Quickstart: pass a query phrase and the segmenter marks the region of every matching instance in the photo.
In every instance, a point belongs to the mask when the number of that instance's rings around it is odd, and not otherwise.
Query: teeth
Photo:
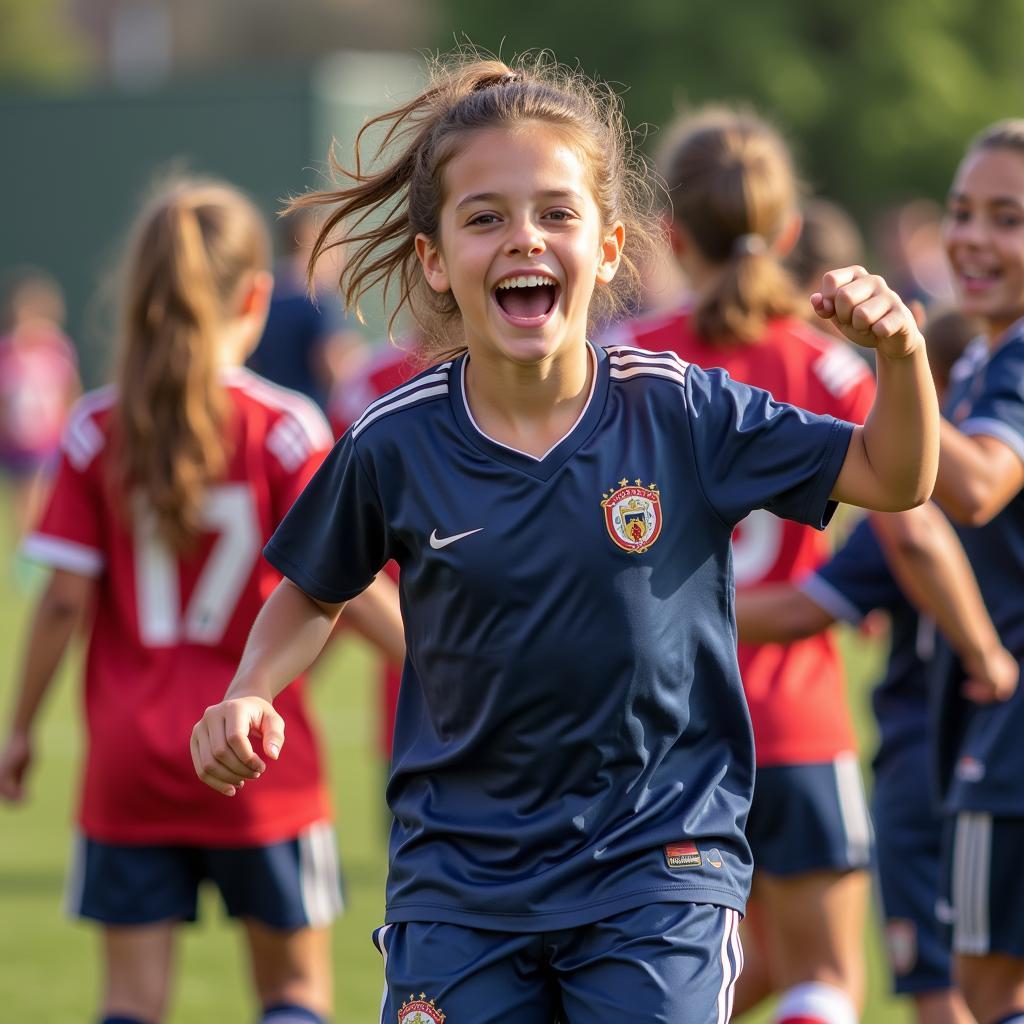
[[[556,282],[551,278],[547,276],[533,275],[521,275],[516,277],[511,277],[499,282],[497,289],[504,289],[534,287],[555,285]]]

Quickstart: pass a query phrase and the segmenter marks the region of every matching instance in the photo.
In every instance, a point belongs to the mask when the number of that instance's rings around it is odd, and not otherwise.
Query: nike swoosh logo
[[[436,529],[432,531],[429,541],[431,548],[438,550],[443,548],[457,541],[482,531],[485,528],[479,528],[443,538],[437,538]]]

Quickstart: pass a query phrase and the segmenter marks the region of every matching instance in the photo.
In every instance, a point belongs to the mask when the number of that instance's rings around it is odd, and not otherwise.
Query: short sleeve
[[[91,577],[99,577],[106,563],[103,523],[105,519],[95,463],[76,465],[75,449],[66,450],[62,455],[47,507],[38,526],[24,541],[21,550],[25,557],[49,567]]]
[[[827,563],[801,581],[799,588],[804,594],[838,620],[857,624],[874,609],[891,609],[902,602],[902,594],[889,568],[882,549],[868,519],[864,518],[857,525],[846,542]]]
[[[992,357],[986,368],[980,393],[959,428],[964,434],[992,436],[1006,444],[1024,461],[1024,338],[1019,336],[1000,347]]]
[[[265,548],[264,554],[268,561],[310,596],[326,602],[339,603],[354,597],[368,586],[390,557],[387,529],[377,491],[362,464],[351,433],[347,433],[336,445],[299,496]]]
[[[837,504],[828,500],[846,455],[854,427],[847,422],[775,401],[768,392],[733,380],[724,370],[704,370],[691,364],[687,368],[686,397],[696,469],[706,498],[723,522],[734,525],[755,509],[764,508],[779,516],[821,528],[828,524]]]

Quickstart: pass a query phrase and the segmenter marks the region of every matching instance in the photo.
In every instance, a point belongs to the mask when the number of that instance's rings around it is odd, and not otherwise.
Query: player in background
[[[856,1020],[864,993],[864,928],[870,884],[871,834],[839,651],[831,634],[821,633],[784,644],[739,644],[739,666],[753,724],[758,771],[747,834],[755,857],[752,896],[744,931],[747,964],[737,990],[737,1012],[749,1009],[772,991],[782,994],[776,1020],[844,1024]],[[621,325],[619,336],[652,351],[669,350],[701,367],[723,367],[734,379],[766,389],[776,399],[860,424],[869,415],[876,388],[870,371],[845,341],[826,335],[803,322],[804,302],[781,262],[800,234],[799,189],[789,150],[777,132],[754,114],[713,106],[683,119],[671,131],[661,167],[672,203],[670,227],[673,250],[691,286],[690,298],[672,312]],[[758,508],[740,523],[733,537],[733,570],[738,593],[754,585],[797,579],[827,560],[830,547],[823,533]]]
[[[1003,645],[1018,659],[1024,658],[1024,497],[1020,491],[1024,482],[1024,119],[993,124],[972,142],[956,172],[947,199],[943,236],[963,312],[982,321],[985,332],[953,370],[942,427],[940,468],[934,496],[955,523]],[[961,692],[965,670],[954,662],[947,671],[939,722],[939,761],[948,826],[944,850],[954,916],[953,939],[956,978],[979,1024],[1024,1022],[1024,876],[1019,868],[1024,852],[1024,788],[1021,784],[1024,725],[1024,693],[1020,689],[1005,703],[983,707],[972,704]]]
[[[357,371],[367,357],[366,345],[334,296],[324,297],[322,307],[313,300],[306,287],[305,268],[311,246],[316,234],[316,222],[308,211],[300,216],[286,218],[278,223],[282,254],[275,267],[275,287],[262,337],[246,362],[249,367],[272,382],[304,394],[326,410],[329,395]],[[325,265],[320,291],[337,278]],[[343,251],[338,249],[336,258],[343,259]]]
[[[409,649],[399,702],[389,802],[394,812],[386,921],[375,937],[387,960],[381,1020],[565,1021],[654,1020],[699,1024],[728,1021],[740,955],[735,928],[748,891],[751,862],[743,828],[753,783],[753,743],[736,661],[730,566],[732,530],[756,506],[824,526],[837,498],[892,510],[920,503],[930,491],[937,412],[921,339],[910,313],[881,280],[853,267],[827,274],[814,308],[879,353],[879,393],[864,428],[775,403],[766,393],[666,354],[589,345],[587,323],[602,320],[630,285],[652,204],[612,92],[542,61],[473,61],[440,67],[424,94],[378,120],[393,145],[333,191],[305,198],[330,210],[313,259],[340,233],[353,248],[344,283],[350,305],[375,280],[394,283],[412,306],[440,363],[371,405],[314,477],[266,549],[288,576],[261,611],[224,703],[208,709],[192,735],[195,769],[210,786],[224,794],[276,768],[284,723],[269,701],[318,653],[345,601],[365,588],[389,557],[398,560]],[[370,227],[359,220],[371,208],[388,212]]]
[[[32,267],[13,272],[6,283],[0,325],[0,468],[11,481],[17,544],[35,524],[46,497],[46,488],[55,467],[61,433],[68,411],[80,392],[76,352],[63,330],[65,311],[63,293],[52,276]]]
[[[874,528],[878,515],[859,522],[842,548],[825,564],[800,581],[768,584],[739,591],[735,607],[739,639],[759,643],[786,643],[821,632],[838,620],[860,625],[875,610],[885,610],[890,616],[890,647],[884,676],[871,696],[880,739],[873,763],[872,818],[875,826],[877,871],[886,926],[886,939],[895,992],[913,997],[918,1024],[969,1024],[974,1020],[953,984],[946,923],[938,918],[942,821],[934,806],[932,782],[925,768],[931,761],[928,724],[929,688],[928,664],[934,652],[935,620],[919,614],[895,581]],[[922,506],[930,510],[924,536],[935,548],[935,555],[959,566],[960,579],[953,589],[962,604],[953,610],[948,633],[961,647],[960,634],[969,647],[985,648],[998,639],[968,564],[951,526],[935,506]],[[946,313],[929,322],[926,333],[929,358],[939,395],[944,395],[951,367],[975,333],[975,325],[958,313]],[[978,692],[977,699],[991,699],[991,692]]]
[[[329,428],[315,405],[240,368],[263,326],[272,285],[266,227],[250,201],[232,187],[214,181],[184,180],[162,191],[140,214],[126,261],[117,381],[80,399],[65,429],[55,490],[40,525],[25,542],[26,552],[54,570],[36,609],[26,646],[6,744],[0,754],[0,795],[14,802],[24,798],[38,711],[76,626],[88,621],[85,698],[88,744],[78,815],[79,838],[68,883],[69,909],[102,925],[104,973],[101,1018],[107,1024],[155,1024],[164,1017],[178,925],[195,919],[197,885],[207,877],[219,887],[230,915],[241,920],[248,940],[255,988],[265,1024],[310,1024],[328,1019],[332,1004],[328,925],[341,907],[337,858],[320,757],[299,678],[279,700],[289,723],[289,752],[272,779],[228,804],[190,777],[189,732],[197,712],[220,698],[257,612],[280,578],[260,550],[331,445]],[[386,604],[367,616],[371,627],[386,620]]]

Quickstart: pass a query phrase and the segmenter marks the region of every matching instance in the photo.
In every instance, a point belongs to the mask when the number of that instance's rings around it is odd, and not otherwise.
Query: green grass
[[[43,713],[38,742],[39,754],[28,803],[18,808],[0,808],[0,1020],[76,1024],[92,1018],[97,998],[97,942],[93,928],[62,916],[62,893],[81,750],[79,695],[73,656]],[[376,751],[376,703],[371,659],[358,641],[346,640],[319,666],[312,690],[330,763],[340,844],[347,882],[348,911],[334,928],[338,1020],[366,1022],[377,1020],[382,982],[381,960],[370,942],[370,931],[381,922],[386,858],[383,828],[382,767]],[[179,976],[168,1024],[244,1021],[254,1018],[240,936],[223,917],[215,899],[206,894],[199,925],[183,930]],[[0,636],[7,659],[0,673],[0,708],[6,717],[28,608],[5,579],[0,582]],[[888,997],[876,932],[869,937],[870,999],[863,1019],[876,1024],[901,1024],[908,1019],[906,1008]],[[846,638],[851,672],[851,696],[863,729],[866,750],[873,742],[865,711],[867,688],[878,658],[856,638]],[[763,1014],[745,1017],[744,1024],[764,1021]]]

